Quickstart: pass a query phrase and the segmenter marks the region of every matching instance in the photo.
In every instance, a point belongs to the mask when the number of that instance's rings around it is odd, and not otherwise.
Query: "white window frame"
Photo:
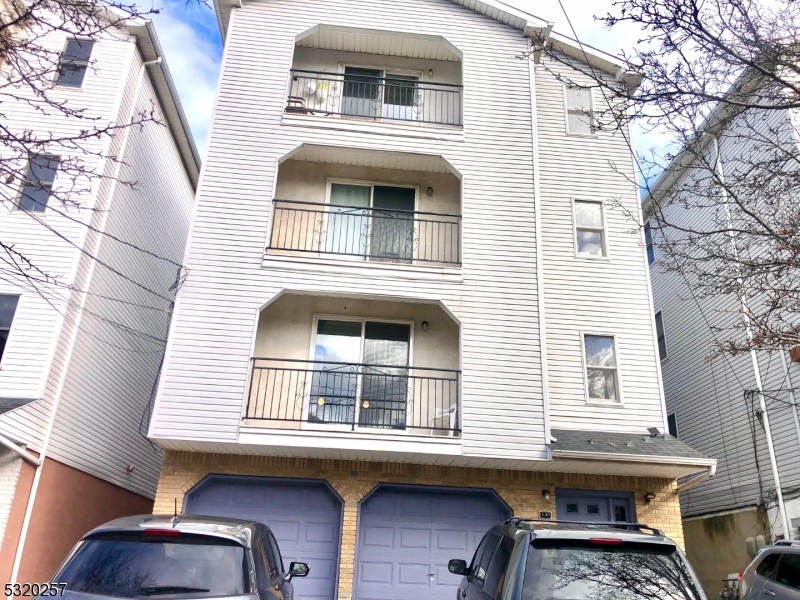
[[[619,353],[619,347],[617,335],[612,333],[593,330],[583,330],[579,332],[579,338],[582,361],[583,372],[582,372],[585,401],[587,405],[611,407],[616,406],[624,406],[621,376],[621,363]],[[616,382],[616,386],[618,398],[615,400],[607,400],[592,398],[589,396],[588,375],[588,367],[585,344],[585,336],[607,337],[612,339],[616,364],[615,368]],[[604,367],[592,367],[591,368],[602,368]]]
[[[369,209],[373,210],[374,194],[374,187],[379,186],[413,189],[415,193],[414,208],[415,214],[419,209],[420,189],[419,185],[391,183],[369,180],[361,180],[332,177],[328,177],[326,183],[325,205],[331,205],[331,196],[332,184],[352,185],[366,187],[370,187],[370,204]],[[320,258],[346,261],[358,263],[374,264],[378,261],[356,261],[353,256],[347,256],[327,255],[320,253]],[[418,248],[414,248],[410,264],[396,263],[389,263],[395,266],[413,266],[417,264],[416,260]],[[327,230],[327,216],[325,226]]]
[[[408,367],[409,376],[413,371],[413,353],[415,324],[414,320],[348,315],[344,316],[340,315],[321,313],[313,313],[312,318],[312,325],[309,352],[309,367],[314,368],[316,340],[319,320],[333,320],[340,321],[361,322],[361,343],[358,360],[363,361],[365,327],[366,321],[410,325]],[[352,431],[351,426],[346,424],[328,423],[311,423],[304,420],[301,424],[301,429],[307,429],[329,431]],[[408,429],[402,430],[397,430],[368,427],[361,427],[356,423],[355,431],[366,433],[385,435],[408,435]],[[310,407],[310,385],[309,390],[304,394],[302,416],[308,415]],[[406,414],[407,424],[412,412],[407,409]],[[356,406],[356,411],[360,407]]]
[[[0,358],[0,371],[2,371],[5,360],[8,355],[8,351],[12,337],[19,321],[18,317],[24,294],[11,292],[0,292],[0,295],[5,296],[18,296],[17,304],[12,321],[11,325],[8,330],[8,334],[5,348],[2,355]]]
[[[97,44],[97,41],[92,39],[73,36],[68,36],[65,40],[58,61],[58,68],[55,73],[51,84],[54,89],[73,91],[82,91],[86,83],[86,78],[89,74],[92,61],[92,55]],[[92,51],[86,65],[86,70],[84,74],[84,78],[80,86],[71,86],[59,84],[61,62],[68,46],[69,41],[87,42],[92,43]]]
[[[49,185],[48,192],[48,201],[43,211],[28,211],[20,207],[25,187],[28,183],[27,179],[21,181],[14,204],[10,209],[14,212],[20,212],[22,213],[33,212],[40,217],[47,215],[49,211],[50,205],[49,201],[57,184],[59,171],[61,164],[62,156],[46,152],[42,152],[29,155],[24,167],[26,175],[30,167],[33,156],[39,156],[56,160],[57,164],[54,174],[53,182]],[[79,89],[77,88],[68,88],[71,89]]]
[[[659,359],[662,363],[669,359],[669,347],[667,343],[666,333],[666,329],[664,323],[664,315],[663,310],[659,310],[655,312],[654,318],[656,333],[656,345]],[[658,327],[659,315],[661,322],[661,326],[664,342],[664,346],[665,352],[663,357],[661,357],[658,338]]]
[[[595,122],[595,111],[596,113],[594,94],[593,88],[587,86],[575,85],[570,85],[565,82],[562,87],[563,89],[564,114],[565,120],[565,131],[567,135],[572,136],[591,138],[597,138],[597,130]],[[590,125],[591,133],[575,132],[569,130],[569,117],[570,109],[568,101],[567,89],[571,87],[576,87],[586,89],[588,89],[590,94]]]
[[[579,259],[600,260],[609,261],[608,240],[608,231],[605,206],[605,202],[601,200],[597,200],[580,197],[571,197],[573,233],[574,256]],[[575,206],[575,202],[593,203],[600,204],[601,210],[602,228],[598,228],[578,227]],[[598,256],[578,252],[578,229],[589,231],[600,231],[602,238],[602,248],[603,254]]]

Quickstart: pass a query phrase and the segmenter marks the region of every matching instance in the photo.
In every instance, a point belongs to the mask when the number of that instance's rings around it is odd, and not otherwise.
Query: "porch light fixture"
[[[542,494],[543,498],[547,501],[549,501],[551,496],[549,489],[544,489],[543,491],[542,489]]]
[[[317,405],[320,406],[324,406],[325,404],[325,400],[323,397],[319,397],[317,400]]]
[[[426,194],[428,197],[432,197],[434,193],[434,189],[430,186],[426,188]]]
[[[428,71],[428,75],[429,77],[433,77],[434,73],[433,69],[429,69]]]
[[[651,492],[649,492],[645,494],[645,500],[648,505],[656,498],[655,494]]]
[[[421,324],[421,328],[424,330],[428,330],[429,326],[429,324],[427,321],[423,321]]]

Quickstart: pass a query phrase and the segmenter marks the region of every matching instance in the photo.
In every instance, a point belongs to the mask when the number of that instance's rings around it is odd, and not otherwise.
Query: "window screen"
[[[59,68],[58,85],[68,87],[81,87],[87,70],[94,42],[87,40],[80,40],[72,39],[67,41],[67,44],[60,61]]]

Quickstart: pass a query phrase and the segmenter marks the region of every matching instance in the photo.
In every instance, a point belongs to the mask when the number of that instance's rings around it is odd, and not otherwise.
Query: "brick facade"
[[[154,506],[154,513],[172,514],[176,500],[180,512],[185,494],[208,474],[225,474],[326,479],[344,500],[344,516],[342,530],[338,588],[340,599],[351,598],[354,575],[358,502],[380,483],[395,483],[486,488],[494,489],[511,508],[515,516],[536,517],[541,509],[555,512],[557,487],[634,492],[636,520],[661,529],[682,547],[684,542],[676,480],[663,479],[485,469],[409,464],[211,454],[168,451],[165,456]],[[645,494],[651,492],[657,496],[649,505],[645,501]],[[549,502],[541,495],[544,488],[550,491]]]

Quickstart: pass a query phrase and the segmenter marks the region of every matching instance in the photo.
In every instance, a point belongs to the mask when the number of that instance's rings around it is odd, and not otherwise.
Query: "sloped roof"
[[[616,57],[603,51],[553,31],[553,23],[519,9],[501,0],[450,0],[456,4],[477,12],[520,31],[527,37],[545,37],[555,48],[571,57],[589,62],[593,67],[613,75],[622,80],[630,87],[636,87],[641,79],[638,75],[625,72],[621,61]],[[214,0],[214,5],[223,44],[232,8],[241,7],[243,0]]]
[[[612,432],[554,429],[550,432],[558,440],[551,445],[555,455],[565,456],[571,453],[584,454],[588,453],[607,456],[612,455],[622,460],[635,458],[656,459],[662,462],[690,462],[702,465],[710,465],[716,462],[683,442],[667,434],[652,436],[648,434],[618,433]]]

